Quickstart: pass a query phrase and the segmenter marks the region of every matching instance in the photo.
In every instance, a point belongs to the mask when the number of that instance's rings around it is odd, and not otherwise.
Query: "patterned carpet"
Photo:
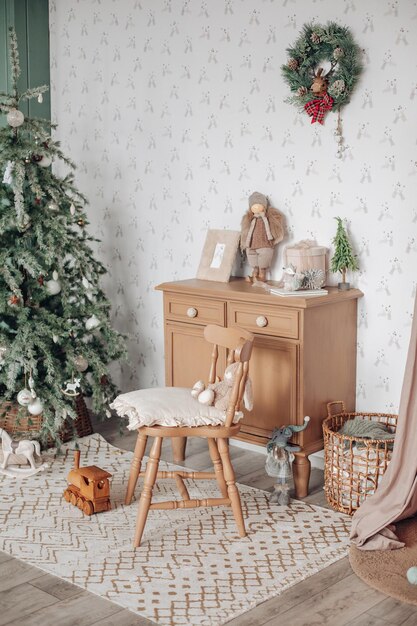
[[[112,511],[88,517],[62,499],[62,494],[72,462],[72,445],[63,446],[63,453],[57,457],[53,450],[44,454],[44,460],[52,464],[50,469],[19,482],[5,477],[0,477],[0,549],[18,558],[163,625],[170,626],[213,626],[222,624],[347,555],[350,517],[294,500],[289,508],[269,505],[266,492],[240,485],[248,538],[238,539],[231,509],[223,508],[150,512],[141,548],[134,552],[132,545],[137,503],[125,508],[123,501],[132,454],[111,446],[99,434],[80,439],[81,465],[96,465],[112,473]],[[217,497],[216,485],[208,481],[187,481],[191,497]],[[155,499],[173,499],[174,482],[163,480],[155,491]],[[160,469],[174,469],[172,465],[161,462]]]

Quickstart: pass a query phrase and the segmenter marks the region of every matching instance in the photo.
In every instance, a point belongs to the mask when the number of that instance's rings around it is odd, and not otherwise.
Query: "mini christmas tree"
[[[111,327],[109,320],[110,305],[99,285],[100,276],[106,272],[104,266],[94,258],[90,242],[97,241],[86,233],[87,218],[84,209],[87,200],[76,189],[72,172],[64,177],[55,176],[50,166],[55,159],[63,160],[71,169],[75,166],[62,153],[58,143],[52,140],[48,131],[51,125],[47,120],[25,118],[18,107],[22,101],[36,98],[40,101],[48,86],[41,86],[19,93],[17,85],[20,69],[16,35],[10,28],[10,52],[12,83],[11,93],[0,93],[0,111],[6,114],[7,124],[0,131],[0,229],[0,410],[9,401],[21,404],[21,414],[42,415],[41,438],[51,437],[55,439],[66,418],[75,418],[74,395],[92,395],[93,408],[97,413],[110,415],[108,404],[113,398],[116,390],[108,372],[108,363],[124,355],[123,337]]]
[[[349,240],[347,232],[342,220],[340,217],[336,217],[337,223],[337,230],[333,242],[335,248],[333,256],[331,260],[331,271],[335,273],[340,271],[342,275],[342,283],[339,283],[339,289],[349,289],[350,285],[346,281],[346,270],[357,271],[359,268],[356,255],[353,252],[351,244]]]

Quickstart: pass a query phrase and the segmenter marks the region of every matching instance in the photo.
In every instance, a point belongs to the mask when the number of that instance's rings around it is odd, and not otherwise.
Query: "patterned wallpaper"
[[[113,314],[116,327],[130,334],[131,367],[123,369],[121,383],[124,390],[163,383],[162,295],[153,288],[160,282],[195,276],[207,227],[238,229],[251,191],[262,190],[287,217],[288,242],[309,237],[329,246],[335,231],[334,215],[346,216],[362,269],[351,281],[366,293],[359,310],[358,365],[358,407],[377,410],[398,408],[417,281],[416,122],[417,3],[410,0],[267,0],[130,0],[50,1],[51,35],[52,109],[64,149],[78,164],[77,184],[90,200],[91,231],[103,240],[98,252],[110,269],[106,287],[114,305]],[[323,128],[283,101],[289,92],[278,70],[286,58],[285,48],[293,42],[304,22],[312,20],[319,22],[334,20],[349,26],[364,52],[365,72],[350,105],[343,110],[343,127],[347,148],[341,160],[336,158],[335,114],[328,114]],[[282,244],[274,262],[272,278],[281,277]]]

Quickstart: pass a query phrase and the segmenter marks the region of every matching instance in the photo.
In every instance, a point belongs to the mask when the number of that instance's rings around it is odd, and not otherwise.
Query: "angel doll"
[[[264,194],[257,192],[253,192],[249,198],[249,208],[243,217],[241,225],[241,247],[242,251],[246,251],[248,262],[252,269],[252,275],[246,278],[247,281],[253,282],[258,280],[264,282],[266,278],[266,273],[272,263],[274,248],[284,238],[284,229],[283,218],[280,212],[274,208],[270,207],[268,199]]]

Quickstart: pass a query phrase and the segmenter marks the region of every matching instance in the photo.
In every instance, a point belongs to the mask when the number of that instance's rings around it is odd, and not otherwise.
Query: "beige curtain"
[[[399,416],[392,459],[382,480],[375,494],[363,503],[352,518],[351,540],[358,547],[365,550],[396,549],[405,546],[395,535],[395,522],[417,515],[417,298],[416,296],[411,336],[400,403]]]

